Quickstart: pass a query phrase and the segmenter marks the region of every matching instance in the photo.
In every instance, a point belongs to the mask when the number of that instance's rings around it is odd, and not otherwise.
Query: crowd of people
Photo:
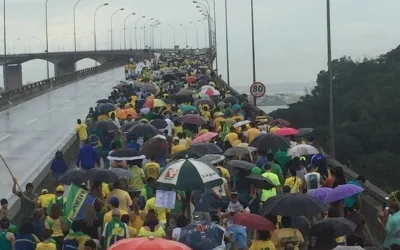
[[[359,212],[362,187],[366,180],[362,175],[354,180],[347,180],[341,167],[329,168],[327,158],[321,153],[312,137],[312,129],[292,129],[288,121],[273,118],[254,110],[247,100],[247,95],[234,96],[207,66],[207,56],[187,54],[162,55],[146,63],[135,64],[132,60],[124,67],[126,80],[115,86],[107,99],[99,100],[96,107],[91,108],[86,118],[77,120],[76,130],[80,145],[75,169],[69,169],[61,151],[57,151],[51,167],[52,176],[56,184],[55,191],[44,189],[36,196],[33,184],[26,184],[25,191],[21,191],[15,178],[12,192],[22,198],[22,206],[31,213],[26,214],[18,228],[10,223],[6,199],[1,199],[0,218],[0,250],[38,250],[150,249],[154,248],[139,248],[139,244],[151,244],[160,238],[165,239],[158,249],[182,249],[205,250],[219,249],[278,250],[299,250],[362,249],[372,245],[372,238],[365,219]],[[386,234],[385,249],[400,250],[400,237],[398,227],[400,193],[395,192],[389,197],[379,216],[379,221]],[[68,191],[70,185],[76,186],[78,191],[93,198],[93,202],[71,209],[73,202],[82,202]],[[158,206],[163,190],[174,191],[173,207]],[[105,175],[119,173],[123,173],[117,181],[105,181]],[[94,170],[98,170],[97,175],[88,180]],[[149,240],[143,243],[140,238]]]

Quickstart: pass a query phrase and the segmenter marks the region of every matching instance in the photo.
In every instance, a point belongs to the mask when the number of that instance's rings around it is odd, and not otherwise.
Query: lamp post
[[[226,41],[226,52],[227,70],[227,79],[228,87],[230,84],[230,75],[229,58],[229,50],[228,33],[228,11],[227,0],[225,0],[225,21],[226,33],[225,37]]]
[[[7,49],[6,51],[7,46],[6,27],[6,0],[3,0],[3,24],[4,22],[3,30],[4,36],[3,40],[4,52],[4,64],[3,69],[4,87],[7,92],[8,87],[7,83],[8,83],[6,71],[7,71]]]
[[[138,48],[138,43],[137,40],[138,42],[137,35],[137,24],[139,20],[146,17],[147,16],[142,16],[138,18],[135,23],[135,39],[136,51]]]
[[[175,49],[176,42],[175,37],[176,39],[175,34],[175,30],[173,26],[172,25],[168,25],[173,31],[173,39],[174,43],[173,46]]]
[[[146,37],[146,24],[150,21],[155,20],[152,18],[148,18],[150,19],[146,20],[143,26],[143,35],[144,35],[143,39],[144,43],[143,42],[144,47],[143,45],[144,49],[145,49],[147,45],[145,44],[147,44],[146,41],[147,40]]]
[[[327,65],[328,65],[329,83],[329,147],[330,155],[331,157],[335,157],[335,146],[334,141],[335,143],[334,133],[333,102],[333,91],[332,82],[333,78],[332,74],[331,55],[331,37],[330,16],[330,0],[326,0],[327,23],[327,56],[328,60]]]
[[[116,13],[120,11],[123,11],[124,9],[125,8],[121,8],[117,10],[112,14],[111,19],[111,31],[110,29],[111,35],[111,52],[113,49],[113,18]]]
[[[186,45],[186,50],[188,47],[188,39],[187,32],[187,28],[185,24],[180,24],[180,26],[183,26],[185,30]]]
[[[108,3],[105,3],[97,7],[94,13],[94,28],[93,32],[94,36],[94,50],[96,54],[97,48],[97,39],[96,22],[96,17],[97,11],[101,8],[105,6],[108,6]],[[95,66],[97,66],[97,61],[95,61]]]
[[[189,22],[189,23],[194,25],[196,33],[196,47],[198,50],[199,47],[199,43],[198,45],[199,40],[198,39],[198,33],[197,26],[195,22]]]
[[[48,0],[46,0],[45,3],[45,24],[46,40],[46,56],[48,60],[49,47],[48,30]],[[50,77],[49,72],[49,62],[50,61],[46,60],[47,72],[47,79],[51,78]]]
[[[161,24],[160,23],[160,21],[156,20],[155,22],[150,25],[150,42],[151,48],[155,49],[154,48],[155,46],[154,39],[154,28],[158,26],[157,25]]]
[[[76,8],[79,3],[82,0],[79,0],[75,3],[73,11],[73,17],[74,33],[74,49],[75,55],[77,50],[76,34]]]
[[[255,50],[254,33],[254,13],[253,0],[251,0],[251,23],[252,41],[252,67],[253,79],[253,83],[257,82],[256,81],[256,77],[255,62]],[[255,107],[256,105],[256,97],[253,97],[253,103]]]
[[[126,46],[126,20],[131,16],[137,15],[135,14],[137,13],[132,13],[128,15],[127,16],[124,20],[124,46],[125,50],[127,49]]]

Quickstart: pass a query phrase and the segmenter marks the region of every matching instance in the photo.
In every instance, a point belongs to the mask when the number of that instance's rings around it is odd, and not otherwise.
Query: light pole
[[[228,33],[228,11],[227,0],[225,0],[225,21],[226,33],[225,37],[226,41],[226,52],[227,70],[227,79],[228,87],[230,84],[230,75],[229,58],[229,50]]]
[[[46,40],[46,56],[48,60],[49,47],[48,30],[48,0],[46,0],[45,5],[45,24]],[[47,79],[51,78],[50,77],[49,72],[49,62],[50,61],[46,60],[47,72]]]
[[[74,33],[74,51],[76,55],[77,48],[76,33],[76,8],[78,4],[81,0],[79,0],[75,3],[73,11],[73,17]]]
[[[211,22],[211,18],[209,14],[210,13],[203,12],[203,10],[201,9],[198,11],[203,14],[202,15],[206,18],[207,18],[208,33],[208,37],[209,47],[207,48],[211,49],[212,47],[212,39]]]
[[[138,18],[137,19],[135,23],[135,40],[136,50],[138,49],[138,45],[137,32],[137,24],[139,20],[146,17],[147,16],[142,16]]]
[[[198,22],[202,23],[202,24],[204,28],[204,46],[205,44],[204,48],[208,47],[207,46],[207,31],[206,24],[202,21],[204,20],[198,20]]]
[[[147,41],[146,34],[146,24],[150,21],[154,20],[154,18],[148,18],[150,19],[146,20],[143,26],[143,36],[144,34],[143,41],[143,43],[144,41],[143,46],[145,50],[147,45],[146,41],[147,43],[146,39]]]
[[[111,19],[111,31],[110,29],[111,37],[111,52],[113,49],[113,18],[116,13],[120,11],[123,11],[124,9],[125,8],[121,8],[117,10],[112,14]]]
[[[155,46],[154,43],[154,28],[161,23],[159,22],[161,21],[156,20],[155,22],[150,25],[150,48],[153,48],[153,50]]]
[[[252,41],[252,63],[253,83],[257,82],[256,81],[256,77],[255,62],[255,50],[254,33],[254,13],[253,0],[251,0],[251,23]],[[256,97],[253,97],[253,103],[255,107],[256,105]]]
[[[94,36],[94,50],[96,54],[97,48],[97,39],[96,22],[96,17],[97,11],[101,8],[105,6],[108,6],[108,3],[105,3],[97,7],[94,13],[94,28],[93,32]],[[95,66],[97,66],[97,61],[95,61]]]
[[[189,23],[194,25],[196,33],[196,48],[198,49],[199,48],[198,41],[199,41],[198,38],[198,33],[197,26],[195,22],[189,22]]]
[[[4,51],[4,62],[3,71],[4,85],[4,89],[7,90],[8,88],[7,82],[8,83],[6,71],[7,71],[7,52],[6,48],[7,44],[6,39],[7,41],[6,32],[6,0],[3,0],[3,21],[4,25],[3,29],[4,35],[3,41]]]
[[[329,85],[329,142],[330,156],[334,158],[335,156],[335,143],[334,133],[333,102],[333,93],[332,78],[331,55],[331,37],[330,16],[330,0],[326,0],[327,22],[327,56],[328,60],[327,65],[328,63]]]
[[[127,16],[124,20],[124,46],[125,50],[127,49],[126,46],[126,20],[131,16],[136,15],[136,13],[132,13],[128,15]]]
[[[187,32],[187,28],[185,24],[180,24],[180,26],[183,26],[185,30],[186,44],[186,50],[188,47],[188,39]]]
[[[175,37],[176,39],[175,34],[175,30],[173,26],[169,25],[168,25],[173,31],[173,39],[174,43],[173,46],[175,49],[176,42]]]

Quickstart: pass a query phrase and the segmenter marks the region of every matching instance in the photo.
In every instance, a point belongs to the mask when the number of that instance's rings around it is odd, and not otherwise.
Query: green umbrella
[[[182,159],[175,161],[171,162],[163,172],[157,181],[157,189],[168,190],[172,190],[172,189],[188,191],[195,190],[202,190],[206,188],[211,188],[222,185],[223,181],[219,175],[217,169],[213,166],[207,163],[193,159]]]
[[[191,105],[184,105],[180,108],[183,114],[184,113],[191,111],[196,111],[197,109],[197,108]]]

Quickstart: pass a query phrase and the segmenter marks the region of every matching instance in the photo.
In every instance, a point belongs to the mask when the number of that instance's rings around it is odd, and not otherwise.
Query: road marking
[[[61,103],[64,104],[70,101],[69,99],[67,100],[66,100],[63,102]]]
[[[36,118],[33,119],[27,122],[27,124],[30,124],[36,121],[38,119]]]
[[[78,93],[77,96],[81,96],[81,93]]]
[[[7,134],[7,135],[1,138],[0,137],[0,141],[2,141],[6,139],[12,135],[13,134]]]
[[[46,112],[51,112],[55,110],[56,109],[50,109]]]

